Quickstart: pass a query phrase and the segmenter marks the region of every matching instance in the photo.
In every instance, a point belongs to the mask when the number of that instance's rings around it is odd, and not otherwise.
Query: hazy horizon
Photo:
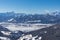
[[[9,12],[13,11],[17,13],[25,13],[29,14],[27,13],[31,14],[34,13],[32,14],[37,13],[42,13],[55,11],[57,10],[60,11],[60,0],[0,0],[0,12]]]

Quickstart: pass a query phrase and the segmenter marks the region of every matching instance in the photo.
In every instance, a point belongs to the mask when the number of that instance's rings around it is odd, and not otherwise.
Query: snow
[[[10,40],[10,39],[6,37],[1,37],[0,35],[0,39],[3,40]]]
[[[2,32],[0,33],[3,33],[5,35],[10,35],[11,32],[0,31]]]
[[[43,27],[43,25],[39,27],[39,26],[31,24],[31,28],[30,26],[28,27],[15,25],[13,24],[11,25],[10,25],[7,27],[6,28],[12,31],[14,31],[18,30],[26,32],[36,30],[43,28],[47,27],[44,25]],[[28,26],[28,25],[27,24],[27,26]]]
[[[30,34],[28,35],[26,35],[19,38],[18,40],[23,40],[24,39],[28,40],[32,38],[32,35]]]
[[[42,38],[41,36],[39,37],[38,36],[33,36],[31,34],[25,35],[19,38],[18,40],[23,40],[24,38],[25,40],[41,40]],[[38,38],[37,37],[38,37]],[[36,39],[37,38],[37,39]]]
[[[26,21],[29,22],[41,22],[41,20],[35,20],[33,21]]]
[[[32,31],[40,29],[54,25],[52,24],[30,24],[18,23],[19,24],[15,23],[4,23],[0,25],[2,25],[2,26],[10,30],[11,31],[17,31],[17,30],[21,31],[26,32]],[[24,27],[24,25],[25,25],[25,26]]]
[[[43,39],[41,38],[43,37],[39,37],[39,40]]]
[[[8,20],[9,22],[15,19],[13,18],[12,18]]]

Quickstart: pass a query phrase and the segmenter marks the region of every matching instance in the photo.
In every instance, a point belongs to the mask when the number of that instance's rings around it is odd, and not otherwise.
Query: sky
[[[30,14],[33,13],[31,14],[36,13],[42,13],[49,12],[57,10],[60,11],[60,0],[0,0],[0,12],[9,12],[13,11],[17,13],[25,13]]]

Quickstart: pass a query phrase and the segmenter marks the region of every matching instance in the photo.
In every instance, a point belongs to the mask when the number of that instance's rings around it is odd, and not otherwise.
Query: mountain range
[[[39,14],[30,14],[20,13],[8,12],[4,13],[0,13],[0,22],[5,22],[18,23],[60,23],[60,12],[56,11],[54,12],[42,14],[41,13]]]

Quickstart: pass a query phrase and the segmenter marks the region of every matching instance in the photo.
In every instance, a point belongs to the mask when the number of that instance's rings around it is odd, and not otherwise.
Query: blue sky
[[[60,0],[0,0],[0,12],[5,12],[9,11],[7,12],[14,11],[18,13],[40,13],[49,12],[53,11],[58,10],[60,11]]]

